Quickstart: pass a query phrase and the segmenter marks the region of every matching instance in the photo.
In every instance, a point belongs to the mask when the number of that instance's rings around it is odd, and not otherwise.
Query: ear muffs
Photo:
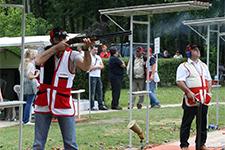
[[[187,50],[186,53],[187,58],[191,58],[191,51],[189,50]]]

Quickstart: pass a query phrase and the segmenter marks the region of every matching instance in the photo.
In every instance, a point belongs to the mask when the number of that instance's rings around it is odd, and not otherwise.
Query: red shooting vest
[[[188,99],[186,95],[184,96],[185,100],[185,102],[187,105],[188,106],[197,106],[197,103],[201,103],[205,105],[207,105],[209,104],[211,100],[211,96],[208,92],[208,82],[205,78],[204,73],[204,69],[207,69],[205,64],[204,64],[201,62],[200,61],[201,70],[202,71],[198,72],[194,65],[190,63],[184,63],[184,67],[189,71],[189,75],[186,80],[186,82],[185,82],[187,86],[195,95],[194,99]]]
[[[35,102],[35,113],[50,113],[56,116],[74,116],[75,112],[75,109],[71,94],[71,88],[73,84],[73,80],[75,76],[74,74],[70,73],[69,68],[69,60],[72,50],[68,48],[59,59],[59,61],[57,67],[55,67],[51,84],[47,84],[43,83],[45,77],[44,73],[44,69],[50,69],[43,66],[40,69],[40,85]]]

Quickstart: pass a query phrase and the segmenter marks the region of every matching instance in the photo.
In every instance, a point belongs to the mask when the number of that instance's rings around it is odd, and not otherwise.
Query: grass
[[[178,87],[174,86],[172,87],[159,87],[156,92],[157,92],[157,96],[161,104],[177,104],[182,102],[182,97],[183,93]],[[129,99],[129,93],[128,95],[129,89],[122,89],[121,92],[120,101],[120,105],[123,107],[127,107]],[[224,87],[217,89],[213,89],[212,94],[213,94],[212,101],[213,102],[217,101],[216,100],[216,94],[218,93],[220,101],[225,102],[225,94],[223,94],[225,91],[225,87]],[[112,101],[111,94],[111,90],[108,90],[106,93],[105,98],[105,102],[107,106],[111,106],[111,99]],[[147,96],[145,96],[145,104],[150,100],[147,100]],[[136,99],[136,103],[138,100],[138,96]]]
[[[92,114],[90,119],[85,122],[77,123],[76,128],[77,134],[77,141],[80,150],[100,150],[98,149],[107,150],[122,150],[126,148],[128,144],[128,132],[127,125],[129,121],[128,116],[129,112],[126,110],[116,112],[100,114]],[[179,139],[179,130],[182,114],[182,110],[179,106],[174,108],[151,109],[149,113],[150,122],[149,127],[149,136],[150,144],[161,144],[167,142],[173,141]],[[0,150],[17,150],[18,144],[18,127],[10,127],[6,128],[0,128]],[[180,102],[181,97],[177,97],[183,95],[179,90],[173,87],[174,88],[159,88],[158,93],[159,93],[158,97],[160,98],[162,104],[170,103],[171,104]],[[57,123],[53,123],[50,129],[48,139],[46,145],[46,150],[51,150],[52,147],[62,147],[62,140],[60,131]],[[34,132],[34,126],[23,126],[23,149],[30,147],[32,147]],[[133,110],[133,119],[137,120],[138,123],[143,130],[145,130],[145,124],[146,109],[140,110]],[[209,123],[216,123],[216,110],[214,105],[209,108]],[[121,96],[124,100],[120,102],[125,106],[127,105],[127,90],[123,90]],[[133,143],[134,147],[140,147],[138,135],[132,134],[133,136]],[[220,117],[219,124],[220,127],[225,127],[224,117]],[[220,107],[220,116],[225,116],[225,110],[223,109],[224,105]],[[193,123],[191,134],[195,134],[195,123]],[[223,93],[224,88],[218,93],[224,96]]]

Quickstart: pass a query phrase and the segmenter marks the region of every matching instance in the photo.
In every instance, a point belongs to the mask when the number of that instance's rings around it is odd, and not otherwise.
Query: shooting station
[[[218,129],[219,117],[219,101],[218,90],[221,86],[220,84],[222,77],[222,73],[221,75],[219,70],[220,60],[221,55],[222,57],[220,50],[220,43],[221,39],[224,43],[225,41],[224,37],[225,35],[225,31],[223,31],[223,25],[225,25],[225,17],[217,17],[215,18],[210,18],[193,20],[189,20],[183,21],[183,24],[187,26],[198,35],[206,42],[207,48],[207,62],[208,68],[210,65],[209,61],[210,57],[210,41],[212,41],[212,33],[216,33],[217,35],[217,41],[213,42],[217,44],[216,63],[216,73],[212,87],[217,90],[216,91],[216,124],[210,124],[209,127],[210,128],[215,125],[214,129]],[[203,27],[207,28],[206,33],[202,33],[196,29],[199,27]],[[215,29],[216,27],[216,31]]]
[[[147,33],[147,41],[143,41],[146,43],[148,49],[150,48],[151,36],[151,16],[158,14],[189,11],[194,10],[201,10],[208,9],[211,5],[211,4],[207,2],[192,1],[189,1],[185,2],[180,2],[170,3],[158,4],[146,5],[134,6],[115,8],[107,9],[103,9],[99,10],[100,14],[104,15],[122,30],[125,31],[112,17],[113,16],[117,16],[126,17],[130,18],[130,30],[132,34],[131,34],[129,38],[130,50],[130,68],[132,68],[133,54],[133,44],[135,44],[134,33],[134,24],[139,25],[146,25]],[[135,95],[149,95],[149,81],[147,81],[147,91],[133,92],[132,87],[132,69],[130,69],[129,84],[129,100],[130,108],[131,108],[132,101],[132,97]],[[146,109],[146,127],[145,131],[146,139],[146,144],[149,144],[149,109]],[[148,20],[144,21],[138,21],[134,20],[134,17],[138,17],[140,16],[146,16]],[[129,148],[132,148],[132,133],[129,129]],[[129,110],[129,122],[133,121],[132,120],[132,109]],[[147,51],[147,55],[149,58],[149,51]],[[149,101],[147,104],[147,108],[149,108]],[[149,71],[147,71],[147,76],[149,75]],[[144,139],[141,139],[141,146],[142,144],[142,140]]]

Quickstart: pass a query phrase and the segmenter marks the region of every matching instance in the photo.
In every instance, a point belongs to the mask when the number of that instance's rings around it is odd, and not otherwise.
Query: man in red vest
[[[84,53],[84,57],[78,52],[72,50],[66,42],[66,38],[67,34],[63,29],[59,28],[54,28],[50,33],[50,40],[52,44],[51,46],[47,46],[44,51],[37,56],[35,60],[36,65],[40,66],[40,85],[35,102],[35,137],[33,147],[34,150],[44,150],[49,128],[51,123],[52,117],[57,117],[63,139],[64,149],[67,150],[77,150],[78,148],[76,141],[75,122],[74,118],[75,110],[74,104],[72,100],[71,93],[71,89],[73,84],[73,80],[75,76],[75,71],[77,67],[85,71],[89,70],[91,62],[91,58],[89,50],[88,50],[92,43],[89,39],[83,39],[85,46],[83,47]]]
[[[190,133],[191,123],[196,115],[196,126],[197,130],[196,143],[196,150],[208,150],[205,144],[207,137],[207,117],[208,105],[211,99],[211,76],[209,71],[207,65],[200,60],[200,51],[196,45],[191,45],[188,54],[189,57],[187,61],[179,65],[176,76],[176,81],[178,86],[184,93],[183,103],[182,107],[184,111],[180,131],[180,142],[181,142],[180,146],[182,150],[188,150],[189,145],[188,140]]]

